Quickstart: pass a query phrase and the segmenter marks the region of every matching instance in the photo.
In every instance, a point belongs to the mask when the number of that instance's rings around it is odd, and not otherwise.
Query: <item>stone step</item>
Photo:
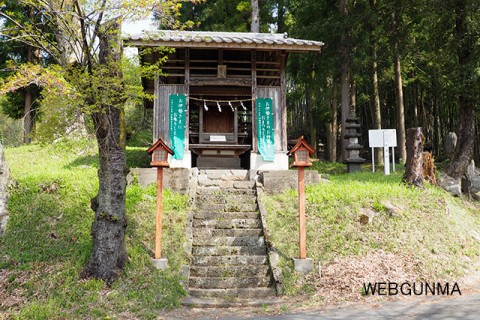
[[[266,246],[192,246],[192,252],[193,256],[215,256],[236,255],[266,255]]]
[[[197,196],[201,196],[204,195],[208,196],[213,195],[242,195],[253,196],[257,195],[255,190],[245,189],[224,188],[214,187],[216,188],[210,187],[209,188],[203,187],[198,187],[197,190]]]
[[[198,186],[201,187],[208,187],[213,188],[211,187],[226,188],[233,188],[234,181],[216,180],[212,180],[208,179],[200,180],[199,178],[198,182]]]
[[[234,255],[230,256],[193,256],[192,261],[192,266],[236,266],[240,265],[244,266],[257,265],[262,265],[267,264],[268,260],[266,255]]]
[[[255,181],[243,181],[221,180],[217,180],[205,179],[203,180],[199,179],[198,182],[198,186],[201,187],[211,187],[230,188],[244,190],[249,190],[253,189],[255,185]]]
[[[233,186],[234,189],[240,189],[251,190],[255,188],[256,182],[254,181],[234,181]]]
[[[186,296],[181,303],[183,305],[192,308],[243,308],[247,307],[251,308],[256,307],[260,307],[264,308],[271,305],[277,305],[285,302],[281,299],[277,298],[273,296],[269,296],[265,298],[245,299],[230,299],[226,300],[219,298],[199,298],[191,296]]]
[[[238,170],[232,169],[234,170],[199,170],[199,175],[198,173],[199,180],[205,179],[216,180],[231,180],[240,181],[249,180],[248,170]]]
[[[255,211],[259,208],[256,201],[252,202],[248,201],[243,202],[239,201],[231,201],[233,202],[228,202],[225,206],[224,211],[227,212],[242,212]]]
[[[224,204],[213,203],[205,202],[196,202],[196,211],[228,212],[256,211],[258,208],[257,203],[252,201],[240,202],[242,201],[231,201],[233,202],[228,202]]]
[[[258,219],[259,217],[259,213],[255,211],[247,212],[224,212],[204,211],[196,211],[198,212],[194,212],[193,218],[196,219],[220,219],[218,220],[227,219]]]
[[[220,194],[202,194],[196,196],[196,200],[197,204],[199,203],[208,202],[214,204],[224,204],[226,199],[226,195]]]
[[[247,268],[244,266],[192,266],[190,269],[190,276],[193,277],[269,277],[269,265],[254,265]]]
[[[237,203],[241,203],[256,204],[256,196],[252,195],[234,194],[215,194],[213,195],[197,195],[196,200],[197,205],[205,203],[212,204],[222,204]]]
[[[237,229],[241,228],[246,229],[253,229],[262,228],[261,219],[226,219],[222,220],[218,219],[193,219],[193,228],[204,228],[227,229]]]
[[[205,202],[198,202],[197,200],[195,207],[195,211],[204,211],[221,212],[225,211],[225,204],[216,204]]]
[[[192,241],[193,246],[265,246],[265,241],[263,236],[259,237],[212,237],[208,235],[201,235],[197,233],[198,229],[194,231],[193,239],[193,243]]]
[[[211,233],[213,238],[214,237],[246,237],[263,236],[263,229],[257,228],[253,228],[255,229],[213,229]]]
[[[189,284],[190,289],[191,288],[220,289],[235,288],[249,288],[253,287],[257,288],[264,287],[268,287],[270,282],[270,278],[266,277],[205,277],[190,277]]]
[[[274,288],[266,287],[260,288],[245,288],[223,289],[197,289],[193,288],[189,290],[190,295],[194,297],[203,298],[221,298],[227,300],[246,299],[270,298],[275,296],[276,292]]]
[[[236,229],[221,229],[203,228],[194,229],[196,234],[202,237],[253,237],[257,236],[258,237],[263,235],[263,230],[259,228],[249,229],[242,229],[244,228]]]

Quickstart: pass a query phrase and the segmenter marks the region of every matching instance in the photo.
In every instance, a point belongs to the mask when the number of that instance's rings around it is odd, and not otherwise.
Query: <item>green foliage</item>
[[[25,93],[23,89],[20,89],[13,93],[9,93],[1,98],[0,103],[2,113],[8,116],[13,119],[21,119],[24,114],[23,110],[25,103]]]
[[[42,143],[48,143],[60,138],[64,138],[70,135],[74,135],[84,131],[86,124],[84,115],[81,112],[81,100],[74,99],[74,97],[70,95],[58,95],[46,94],[41,101],[41,115],[36,125],[35,136],[36,140]]]
[[[411,255],[419,262],[418,273],[420,278],[431,279],[441,278],[452,279],[463,273],[472,265],[472,261],[479,261],[480,244],[471,236],[471,232],[480,232],[480,218],[477,208],[467,202],[455,199],[435,187],[429,186],[424,190],[407,187],[400,183],[402,174],[398,173],[387,176],[369,173],[330,175],[330,181],[306,187],[307,204],[306,208],[307,220],[307,250],[309,256],[323,265],[332,261],[337,257],[363,255],[380,249],[390,252]],[[282,194],[263,198],[267,211],[267,224],[271,232],[273,245],[278,249],[282,258],[281,265],[283,269],[287,294],[295,294],[308,291],[311,284],[291,272],[291,262],[286,258],[297,256],[299,250],[298,243],[290,241],[298,236],[297,192],[291,191]],[[376,214],[372,223],[361,225],[359,217],[365,211],[373,210]],[[388,210],[392,205],[396,208],[395,213]]]
[[[21,120],[16,120],[12,119],[6,115],[0,110],[0,141],[3,146],[16,146],[21,144],[23,139],[23,124]],[[0,97],[0,104],[1,104],[5,97]]]
[[[151,261],[155,231],[155,185],[144,188],[135,183],[127,188],[127,245],[129,260],[125,269],[118,280],[109,288],[100,280],[81,280],[79,276],[91,253],[91,225],[93,221],[93,212],[90,208],[90,200],[96,193],[98,187],[97,172],[98,165],[97,148],[92,140],[64,140],[46,145],[37,144],[15,148],[6,148],[6,158],[10,165],[14,183],[10,190],[11,197],[8,203],[10,218],[5,236],[0,239],[0,276],[6,275],[5,288],[8,298],[15,299],[16,303],[9,305],[13,300],[1,301],[0,306],[0,317],[27,319],[122,318],[126,316],[147,319],[156,318],[161,310],[176,307],[185,293],[180,284],[179,266],[185,264],[186,254],[183,250],[178,250],[186,239],[184,230],[189,197],[176,195],[166,189],[164,193],[164,230],[163,253],[169,260],[170,269],[160,272],[152,267]]]
[[[307,169],[312,170],[313,170],[317,171],[322,174],[335,174],[346,173],[346,167],[344,164],[340,163],[331,162],[325,161],[314,161],[312,166]]]
[[[67,3],[52,3],[48,5],[40,1],[17,2],[8,0],[1,3],[2,31],[0,46],[0,66],[3,72],[0,76],[4,81],[0,81],[0,94],[8,93],[9,99],[2,100],[2,107],[8,115],[18,118],[23,116],[24,105],[22,91],[26,86],[37,88],[32,109],[42,110],[42,117],[36,116],[40,121],[36,137],[39,141],[49,142],[85,124],[77,120],[82,112],[87,115],[100,111],[107,106],[122,108],[125,101],[134,105],[140,105],[147,96],[143,92],[140,80],[140,74],[148,78],[161,74],[160,66],[166,59],[162,58],[149,65],[139,66],[138,61],[122,60],[124,79],[122,79],[118,63],[114,61],[106,61],[99,55],[103,44],[99,46],[99,39],[112,36],[119,31],[118,23],[124,18],[141,19],[154,8],[159,14],[176,16],[181,5],[174,1],[167,2],[151,0],[140,3],[128,0],[120,1],[118,6],[103,5],[91,6],[86,2],[83,9]],[[162,57],[173,49],[152,48],[144,50],[157,50]],[[109,42],[109,50],[117,48],[120,43]],[[102,21],[107,17],[117,17],[114,24],[111,20]],[[41,100],[38,93],[39,86],[43,89]],[[84,15],[77,20],[70,17],[79,15]],[[59,34],[63,34],[62,40],[54,37]],[[86,30],[87,26],[97,26],[91,30]],[[26,57],[31,55],[32,50],[36,59]],[[97,14],[107,10],[109,15]],[[79,30],[73,35],[70,30]],[[21,46],[15,47],[20,44],[17,39],[21,39]]]
[[[205,1],[201,3],[186,3],[182,6],[180,11],[181,15],[180,18],[184,23],[188,23],[187,28],[195,30],[210,31],[250,32],[251,20],[251,5],[250,0],[218,0],[216,1]],[[272,12],[274,6],[273,1],[262,1],[260,8],[260,24],[261,32],[269,32],[270,28],[273,23]]]
[[[394,118],[396,98],[394,84],[393,56],[395,47],[398,47],[401,61],[406,128],[421,126],[426,137],[426,144],[433,148],[435,157],[442,153],[442,139],[451,131],[458,131],[458,102],[456,98],[463,89],[467,88],[467,97],[472,99],[478,104],[480,76],[474,74],[474,70],[478,70],[480,61],[479,36],[480,7],[477,1],[466,0],[458,3],[465,3],[466,30],[465,39],[460,39],[456,31],[455,2],[437,1],[345,1],[348,14],[344,16],[340,11],[340,3],[333,1],[293,1],[286,2],[288,32],[294,37],[323,41],[325,45],[321,55],[290,55],[289,70],[292,90],[287,94],[289,113],[288,124],[297,131],[289,130],[293,137],[303,134],[309,138],[315,129],[323,142],[328,139],[326,124],[330,123],[334,88],[337,87],[337,100],[340,95],[338,86],[342,60],[339,56],[343,47],[348,51],[350,74],[355,82],[357,114],[361,120],[363,137],[367,137],[367,130],[373,128],[373,60],[377,62],[379,97],[382,103],[381,113],[383,126],[393,127],[396,122]],[[470,47],[471,55],[465,66],[460,66],[458,56],[460,44]],[[342,30],[346,30],[346,38],[342,40]],[[366,138],[360,142],[366,145]]]
[[[126,148],[127,166],[132,168],[135,167],[146,168],[150,167],[151,156],[145,151],[151,146],[142,147],[138,147],[128,146]],[[151,140],[151,134],[150,137],[150,142]]]

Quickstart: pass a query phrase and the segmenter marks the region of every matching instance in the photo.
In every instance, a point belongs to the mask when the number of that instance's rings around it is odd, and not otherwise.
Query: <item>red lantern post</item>
[[[294,155],[294,161],[291,167],[298,167],[298,196],[299,218],[299,231],[300,259],[306,259],[306,228],[305,205],[306,198],[305,193],[304,168],[313,165],[309,160],[309,155],[313,154],[314,150],[306,141],[302,135],[297,141],[296,145],[289,151],[288,155]]]
[[[156,210],[156,226],[155,249],[155,259],[161,259],[161,249],[162,227],[163,194],[163,167],[169,167],[168,158],[168,154],[173,155],[174,153],[164,142],[160,137],[157,142],[153,146],[146,151],[152,155],[152,160],[150,164],[153,167],[157,167],[157,187]]]

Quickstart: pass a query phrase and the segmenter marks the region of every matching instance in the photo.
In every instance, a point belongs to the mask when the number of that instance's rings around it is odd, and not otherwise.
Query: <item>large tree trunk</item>
[[[396,93],[396,104],[397,126],[397,137],[399,156],[399,160],[403,163],[405,162],[406,156],[405,125],[404,109],[403,94],[403,88],[401,72],[400,57],[399,58],[398,48],[396,48],[394,56],[395,79]]]
[[[252,19],[251,24],[251,32],[255,32],[256,33],[260,32],[260,13],[258,0],[251,0],[252,13],[251,18]]]
[[[23,137],[23,142],[28,145],[31,141],[32,121],[31,111],[32,100],[33,102],[32,96],[32,92],[30,87],[26,87],[25,92],[24,110],[23,123],[23,130],[24,128]]]
[[[277,32],[279,33],[283,33],[287,31],[285,20],[285,10],[286,12],[285,4],[285,0],[277,0],[277,9],[278,7],[277,16]]]
[[[329,160],[332,162],[337,162],[337,147],[338,125],[337,121],[338,113],[338,90],[337,79],[334,77],[332,84],[333,85],[332,100],[332,111],[331,124],[329,130],[330,134],[330,138],[328,141]]]
[[[440,145],[439,147],[440,141],[440,134],[439,130],[440,126],[439,122],[440,120],[439,101],[437,91],[437,87],[436,83],[432,84],[432,85],[434,89],[433,106],[433,154],[438,157],[440,150]]]
[[[407,131],[407,141],[406,170],[403,179],[404,183],[415,186],[419,187],[423,187],[424,176],[423,175],[423,163],[422,159],[423,147],[423,136],[422,131],[420,127],[416,128],[409,128]]]
[[[400,56],[397,39],[393,39],[394,55],[395,86],[396,100],[396,107],[397,129],[396,127],[397,135],[397,143],[399,155],[399,159],[401,163],[405,163],[406,155],[405,126],[404,108],[403,93],[403,83],[402,79],[401,70]],[[397,37],[397,17],[395,13],[393,13],[393,33],[393,37]]]
[[[31,142],[32,119],[31,108],[33,100],[32,97],[33,93],[30,86],[27,86],[25,89],[24,113],[23,120],[23,130],[24,128],[23,137],[23,142],[27,144]],[[28,45],[27,46],[27,63],[34,63],[33,52],[33,47]]]
[[[456,31],[457,53],[459,68],[459,80],[460,90],[458,98],[459,108],[459,132],[456,149],[452,160],[446,169],[446,173],[453,178],[460,178],[464,173],[473,155],[474,148],[475,128],[475,103],[473,99],[475,90],[474,81],[475,78],[473,74],[474,70],[471,64],[474,40],[468,34],[466,5],[464,0],[457,0],[455,9],[456,19]]]
[[[381,108],[379,91],[378,76],[377,40],[375,30],[376,25],[378,19],[373,19],[373,17],[369,21],[368,25],[368,29],[370,33],[371,65],[371,82],[372,90],[370,96],[370,102],[372,106],[372,115],[373,129],[382,129],[381,112]],[[383,148],[375,148],[374,155],[374,162],[382,166],[383,162]],[[369,3],[371,12],[377,17],[378,13],[377,14],[376,0],[370,0]]]
[[[413,103],[412,109],[413,115],[413,126],[415,127],[419,126],[418,119],[418,105],[419,101],[418,96],[419,98],[418,87],[418,83],[414,83]]]
[[[308,81],[305,88],[305,99],[307,107],[308,113],[308,123],[310,134],[310,143],[315,152],[315,157],[317,154],[318,150],[316,141],[317,139],[316,123],[315,118],[315,114],[314,107],[311,90],[311,85]]]
[[[59,50],[59,61],[62,66],[67,66],[70,61],[71,57],[71,53],[73,49],[69,44],[68,36],[65,34],[68,29],[70,33],[71,32],[75,32],[73,30],[69,30],[66,26],[64,22],[59,14],[55,14],[52,21],[56,26],[54,34],[55,36],[56,44]],[[48,0],[48,6],[51,10],[55,10],[67,12],[74,11],[73,8],[74,4],[70,2],[57,2],[53,0]],[[78,55],[77,58],[81,56],[82,55]]]
[[[341,46],[341,114],[341,146],[342,144],[341,157],[342,161],[347,158],[347,152],[346,148],[348,144],[348,140],[344,138],[345,132],[346,120],[349,114],[350,106],[350,76],[349,74],[350,70],[348,50],[348,33],[346,25],[342,30],[340,47]],[[345,22],[346,23],[348,12],[347,0],[341,0],[340,10],[342,15]]]
[[[121,98],[115,98],[115,94],[108,94],[116,91],[123,92],[122,77],[119,66],[121,58],[121,45],[119,33],[108,31],[113,30],[119,31],[119,27],[116,23],[106,31],[100,39],[100,65],[108,65],[111,70],[118,66],[116,70],[112,71],[108,76],[114,79],[105,82],[111,84],[104,90],[108,96],[108,104],[102,104],[98,110],[92,114],[99,150],[99,160],[100,164],[98,172],[99,182],[99,188],[97,196],[92,201],[92,209],[96,212],[92,227],[93,246],[91,259],[85,270],[84,276],[88,276],[104,280],[108,283],[114,280],[126,262],[127,258],[125,239],[125,232],[127,224],[126,217],[126,176],[127,172],[125,148],[125,122],[123,107],[123,102]]]
[[[351,77],[350,80],[350,102],[351,110],[353,110],[353,114],[356,114],[356,106],[357,108],[356,101],[356,85],[355,81],[353,77]]]
[[[371,102],[373,106],[373,129],[381,129],[382,125],[381,120],[381,112],[379,91],[378,80],[378,75],[377,52],[377,46],[376,39],[372,38],[371,42],[372,58],[372,78],[371,76],[372,85]],[[375,148],[375,162],[380,165],[384,164],[383,163],[383,148]]]
[[[31,107],[35,99],[34,95],[34,91],[32,89],[32,85],[25,87],[24,115],[23,118],[23,130],[24,128],[23,142],[27,144],[31,143],[31,133],[33,126],[33,122],[32,111]],[[27,62],[33,64],[37,64],[39,61],[38,57],[36,53],[36,49],[30,45],[27,45]],[[33,21],[35,17],[35,13],[33,8],[28,8],[28,16],[31,21]]]

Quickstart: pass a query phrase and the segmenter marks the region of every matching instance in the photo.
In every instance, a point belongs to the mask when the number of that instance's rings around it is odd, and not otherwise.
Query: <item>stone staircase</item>
[[[261,304],[274,298],[276,294],[275,289],[271,284],[271,274],[259,211],[256,199],[255,182],[248,180],[248,172],[244,170],[200,170],[198,176],[198,184],[192,222],[192,260],[190,268],[189,287],[190,296],[184,303],[188,305],[218,306],[245,305]]]

